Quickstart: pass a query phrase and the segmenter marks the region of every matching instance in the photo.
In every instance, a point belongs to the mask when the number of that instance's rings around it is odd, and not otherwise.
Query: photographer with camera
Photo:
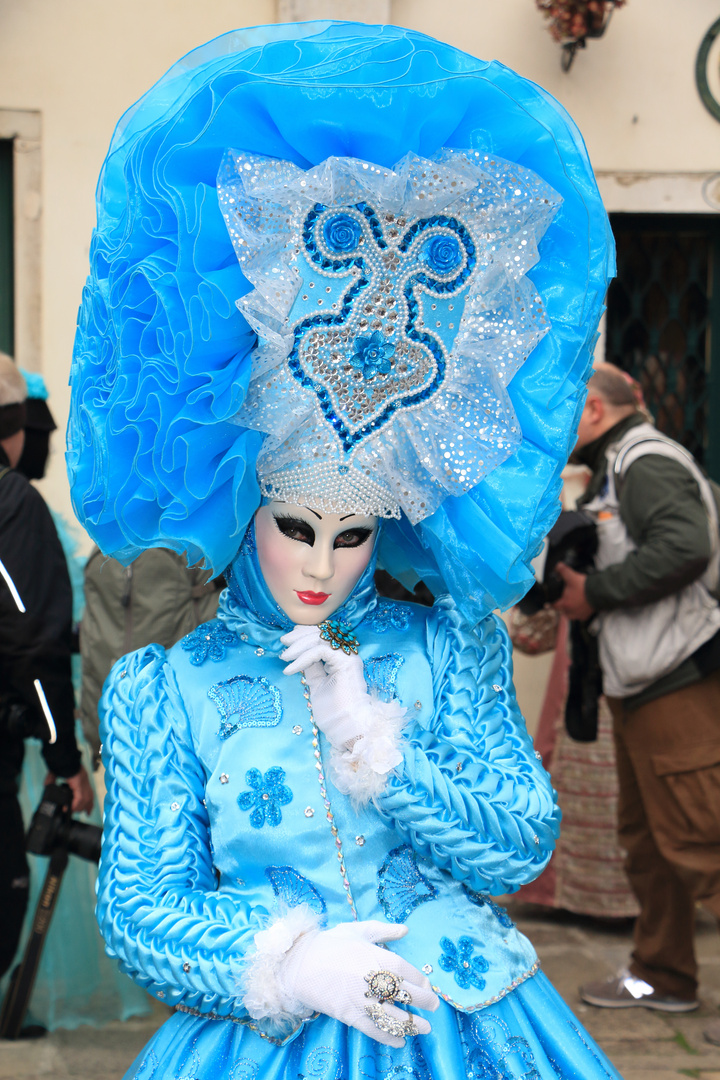
[[[720,615],[717,598],[719,548],[716,505],[710,485],[688,452],[646,423],[623,372],[605,363],[591,375],[574,457],[592,470],[592,477],[580,504],[596,523],[598,544],[594,571],[586,575],[562,564],[557,568],[566,586],[555,608],[576,620],[588,621],[597,634],[604,691],[613,716],[620,792],[618,822],[620,843],[627,853],[626,870],[640,907],[629,969],[608,980],[582,986],[581,999],[599,1007],[641,1006],[674,1013],[697,1009],[697,968],[693,938],[695,901],[720,916]],[[714,1042],[714,1029],[705,1033]]]
[[[57,777],[64,777],[72,792],[72,813],[91,810],[94,799],[75,739],[74,695],[71,677],[71,639],[72,607],[71,588],[64,554],[48,509],[39,493],[16,469],[24,444],[26,383],[11,359],[0,353],[0,557],[2,576],[0,583],[0,812],[3,822],[0,845],[0,975],[10,968],[20,936],[28,898],[28,869],[25,853],[25,833],[17,795],[26,737],[41,738],[50,783]]]

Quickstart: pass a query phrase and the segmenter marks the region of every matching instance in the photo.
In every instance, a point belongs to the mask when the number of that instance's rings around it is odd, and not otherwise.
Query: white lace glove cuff
[[[241,995],[245,1008],[252,1018],[284,1028],[292,1028],[311,1014],[311,1010],[295,999],[284,989],[280,975],[283,964],[290,949],[304,936],[318,934],[319,918],[306,904],[299,904],[276,919],[265,929],[255,934],[255,951],[246,961],[241,980]]]
[[[375,697],[370,697],[372,708],[364,716],[364,731],[347,750],[333,750],[330,763],[333,784],[341,793],[349,795],[356,806],[362,805],[381,794],[386,785],[388,774],[401,763],[403,757],[400,747],[402,731],[407,718],[406,710],[396,699],[386,703]]]

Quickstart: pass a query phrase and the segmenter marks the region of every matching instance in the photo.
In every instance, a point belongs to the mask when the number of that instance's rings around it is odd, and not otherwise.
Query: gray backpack
[[[616,457],[613,468],[615,486],[619,493],[622,479],[630,465],[639,458],[649,453],[668,457],[684,465],[697,482],[708,517],[712,553],[710,562],[702,580],[708,591],[716,600],[720,601],[720,485],[707,477],[690,452],[658,431],[651,434],[640,432],[638,438],[624,445]]]

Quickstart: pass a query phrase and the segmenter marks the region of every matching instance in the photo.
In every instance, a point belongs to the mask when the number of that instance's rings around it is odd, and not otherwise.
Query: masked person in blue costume
[[[100,177],[96,230],[76,341],[68,458],[76,511],[103,551],[126,561],[152,545],[170,547],[227,575],[217,615],[168,651],[150,645],[114,667],[104,693],[104,759],[109,780],[97,915],[110,952],[128,975],[176,1010],[126,1074],[138,1078],[454,1080],[466,1077],[600,1078],[618,1075],[539,971],[535,951],[492,898],[536,877],[548,860],[560,823],[552,792],[516,706],[506,634],[491,610],[513,603],[533,581],[529,565],[558,510],[559,473],[572,444],[612,258],[611,236],[580,136],[561,107],[526,79],[411,31],[353,24],[315,23],[266,27],[224,35],[183,59],[121,119]],[[433,609],[378,598],[372,577],[378,564],[409,586],[421,578],[438,598]]]

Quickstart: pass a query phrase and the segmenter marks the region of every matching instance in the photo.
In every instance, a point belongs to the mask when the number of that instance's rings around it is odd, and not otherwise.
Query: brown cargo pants
[[[720,918],[720,671],[697,683],[664,696],[634,710],[626,711],[621,699],[606,699],[613,714],[619,784],[618,829],[620,845],[626,852],[626,871],[641,908],[635,927],[631,972],[649,983],[660,993],[693,1000],[697,990],[697,964],[694,947],[694,907],[697,900]]]

